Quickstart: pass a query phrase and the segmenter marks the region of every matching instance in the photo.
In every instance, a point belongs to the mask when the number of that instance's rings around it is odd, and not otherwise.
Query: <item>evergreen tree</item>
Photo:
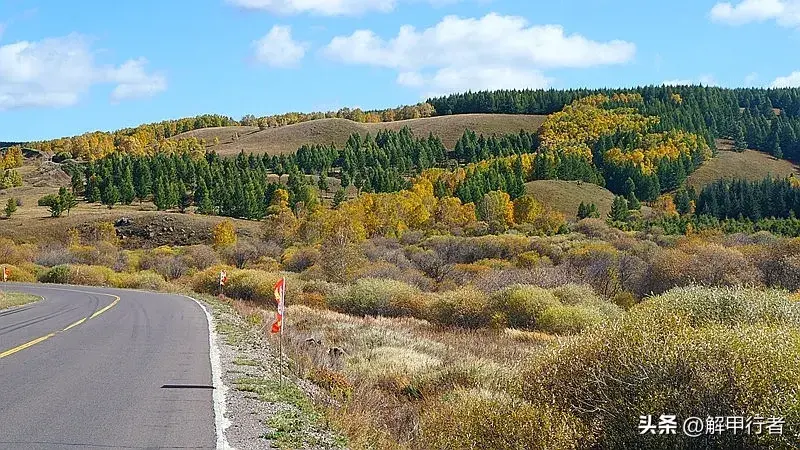
[[[17,200],[13,198],[9,198],[5,207],[4,212],[7,218],[10,218],[13,213],[16,212],[17,208]]]
[[[338,208],[338,207],[346,198],[346,193],[344,189],[340,188],[341,189],[338,189],[334,195],[333,200],[333,208]]]
[[[120,199],[120,193],[116,186],[112,183],[109,183],[105,191],[103,202],[103,204],[107,205],[109,209],[112,209],[114,205],[118,203]]]
[[[677,212],[681,215],[685,215],[691,212],[691,200],[688,193],[685,189],[680,189],[676,192],[674,201]]]
[[[612,203],[612,207],[609,213],[609,218],[613,221],[620,222],[624,222],[628,220],[630,216],[630,213],[628,205],[628,201],[622,196],[615,196],[615,197]]]
[[[741,124],[736,127],[736,133],[734,137],[734,148],[738,151],[745,151],[748,147],[745,134],[744,128]]]

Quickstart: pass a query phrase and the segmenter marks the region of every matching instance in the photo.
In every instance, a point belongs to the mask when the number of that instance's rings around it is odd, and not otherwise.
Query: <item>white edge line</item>
[[[201,302],[191,297],[183,295],[194,301],[203,309],[208,323],[209,331],[209,347],[210,361],[212,373],[214,414],[215,419],[216,437],[216,445],[218,450],[235,450],[235,448],[229,445],[225,436],[225,430],[231,425],[230,420],[225,417],[226,409],[226,393],[228,389],[224,384],[222,380],[222,370],[220,354],[217,342],[213,316],[205,305]]]

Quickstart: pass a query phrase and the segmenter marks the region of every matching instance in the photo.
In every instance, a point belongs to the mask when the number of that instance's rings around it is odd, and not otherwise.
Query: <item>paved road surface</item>
[[[216,448],[212,398],[213,389],[209,354],[208,326],[204,311],[193,301],[184,297],[111,289],[47,285],[9,284],[0,288],[39,295],[46,299],[33,304],[0,312],[0,449],[159,448]]]

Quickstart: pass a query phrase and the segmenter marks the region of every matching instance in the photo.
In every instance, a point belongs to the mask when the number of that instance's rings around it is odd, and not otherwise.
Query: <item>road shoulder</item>
[[[233,308],[213,297],[192,295],[196,299],[202,301],[212,312],[216,329],[222,385],[230,387],[225,396],[225,418],[231,422],[225,431],[227,442],[231,447],[242,450],[279,448],[308,449],[336,449],[345,448],[345,442],[325,427],[324,417],[315,407],[303,383],[287,375],[289,364],[284,360],[283,383],[279,382],[277,356],[263,337],[259,324],[252,324],[242,318]]]

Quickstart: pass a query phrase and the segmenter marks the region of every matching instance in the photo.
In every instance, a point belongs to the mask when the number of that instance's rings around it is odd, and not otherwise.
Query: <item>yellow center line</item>
[[[96,317],[108,310],[114,306],[119,302],[120,298],[116,296],[115,295],[115,300],[110,304],[102,309],[97,311],[88,318],[91,319]]]
[[[54,336],[59,333],[64,332],[81,324],[88,320],[96,317],[105,312],[114,306],[120,301],[120,297],[115,295],[81,291],[72,291],[75,292],[83,292],[87,293],[112,296],[116,299],[107,306],[97,311],[90,316],[82,319],[68,326],[62,330],[51,333],[28,342],[8,350],[0,353],[0,359],[6,357],[44,341]],[[51,289],[54,290],[63,290],[68,291],[67,289]]]
[[[87,318],[84,318],[68,326],[61,331],[66,331],[81,324],[87,320]]]
[[[0,359],[8,356],[25,349],[30,347],[36,344],[44,341],[54,336],[57,333],[51,333],[51,334],[35,339],[29,342],[1,353],[0,354]]]

